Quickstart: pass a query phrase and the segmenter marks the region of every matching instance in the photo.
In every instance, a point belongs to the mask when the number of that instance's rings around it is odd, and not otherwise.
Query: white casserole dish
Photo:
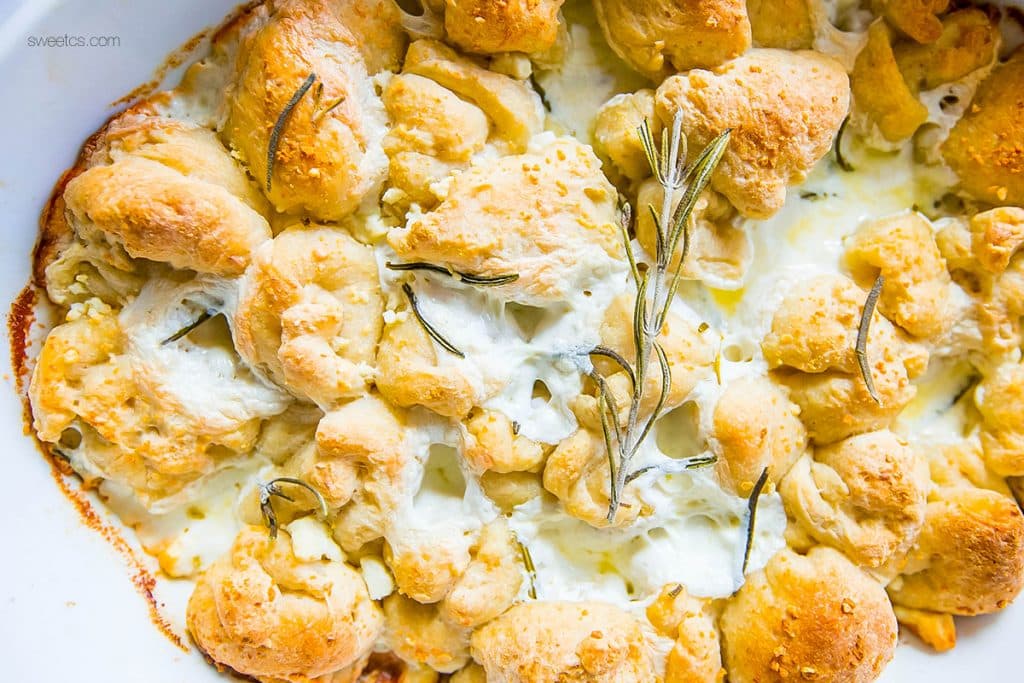
[[[152,622],[149,603],[132,581],[138,569],[101,534],[89,529],[54,481],[50,466],[24,431],[21,399],[16,393],[14,372],[5,367],[0,395],[0,433],[4,434],[6,475],[3,516],[6,539],[0,568],[0,646],[6,656],[5,681],[146,681],[150,683],[222,680],[191,647],[188,654],[174,645]],[[149,0],[30,0],[0,12],[0,90],[0,125],[6,136],[4,161],[0,168],[0,206],[4,209],[3,249],[0,255],[0,297],[6,304],[14,300],[27,282],[39,212],[61,172],[72,163],[80,143],[114,111],[110,103],[150,79],[163,58],[203,28],[217,23],[234,7],[234,0],[180,0],[172,3]],[[928,654],[907,635],[883,681],[931,680],[935,683],[1011,679],[1018,668],[1014,650],[1024,632],[1024,605],[1018,604],[998,615],[958,621],[959,643],[953,652],[943,655]],[[188,588],[161,581],[156,588],[156,604],[162,607],[173,630],[182,635],[183,598]],[[61,41],[77,43],[79,38],[118,38],[119,46],[61,46]],[[4,354],[9,357],[9,343],[5,335]],[[34,46],[29,43],[50,42],[53,46]]]

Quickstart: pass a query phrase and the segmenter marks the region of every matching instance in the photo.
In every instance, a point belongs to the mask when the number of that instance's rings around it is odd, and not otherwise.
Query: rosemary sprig
[[[272,497],[278,497],[290,502],[295,502],[293,498],[283,492],[280,488],[280,484],[288,484],[302,487],[311,493],[317,501],[321,519],[326,519],[328,515],[328,506],[322,494],[314,487],[299,479],[288,477],[278,477],[264,484],[258,482],[259,503],[262,516],[265,524],[268,528],[271,539],[276,539],[279,527],[276,513],[272,504]]]
[[[856,341],[855,351],[861,373],[870,396],[877,404],[881,405],[881,399],[875,388],[867,355],[867,345],[871,320],[884,284],[884,277],[880,274],[876,279],[867,297],[863,308]]]
[[[316,74],[311,72],[301,86],[296,90],[279,115],[271,132],[268,146],[266,180],[266,191],[271,191],[272,178],[280,137],[293,111],[300,101],[316,80]]]
[[[465,358],[465,354],[443,337],[437,329],[425,319],[419,309],[416,297],[411,287],[408,283],[403,283],[402,289],[408,300],[413,314],[429,336],[439,345],[447,351],[460,358]]]
[[[743,576],[745,576],[753,544],[757,509],[759,498],[766,483],[768,478],[768,468],[765,467],[755,484],[748,499],[747,506],[747,512],[745,518],[745,534],[746,538],[743,559],[741,568]]]
[[[486,287],[499,286],[511,283],[519,279],[519,273],[514,273],[495,276],[483,276],[462,272],[439,265],[427,262],[394,263],[389,261],[384,264],[388,269],[396,271],[409,271],[424,270],[447,276],[474,286]]]
[[[630,363],[619,354],[600,346],[591,353],[610,358],[626,370],[632,383],[628,414],[623,425],[615,401],[604,379],[596,371],[589,374],[598,386],[598,407],[610,471],[608,523],[612,523],[622,500],[624,487],[638,477],[653,471],[665,474],[708,465],[715,460],[702,456],[673,464],[631,469],[632,460],[663,411],[672,382],[671,371],[665,352],[657,340],[681,281],[682,270],[689,250],[689,222],[697,201],[710,182],[711,176],[729,143],[731,130],[724,131],[699,153],[692,164],[687,164],[687,142],[682,130],[682,114],[677,112],[670,127],[662,135],[660,146],[656,145],[649,123],[645,122],[637,131],[653,175],[664,190],[660,212],[649,205],[656,229],[655,263],[641,272],[630,239],[633,212],[626,203],[622,208],[621,231],[631,272],[637,291],[633,315],[634,359]],[[653,411],[645,418],[641,418],[641,406],[645,397],[645,381],[655,359],[661,376],[661,391]],[[678,247],[680,251],[679,261],[673,269],[670,262]],[[675,193],[682,190],[678,203],[674,204]]]
[[[161,346],[165,346],[181,339],[188,335],[194,330],[217,315],[217,311],[211,309],[207,309],[196,318],[196,319],[161,342]]]
[[[850,118],[848,114],[841,124],[835,139],[835,156],[837,165],[845,172],[853,172],[855,169],[844,156],[842,149],[842,144],[845,132],[849,123]]]
[[[533,561],[532,556],[527,546],[520,540],[516,536],[515,540],[519,550],[522,562],[527,573],[529,580],[528,594],[532,599],[536,600],[538,596],[536,588],[536,583],[537,575],[535,565]]]

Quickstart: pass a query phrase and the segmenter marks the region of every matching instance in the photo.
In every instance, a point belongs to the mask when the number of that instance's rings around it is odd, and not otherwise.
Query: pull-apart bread
[[[266,0],[243,7],[220,27],[176,87],[140,98],[91,136],[44,210],[33,272],[52,326],[34,354],[28,394],[35,436],[129,525],[166,575],[194,582],[184,624],[194,644],[218,669],[267,683],[663,683],[875,680],[895,654],[900,627],[939,651],[954,647],[958,618],[1007,608],[1024,587],[1024,252],[1024,52],[1010,12],[941,1],[697,0]]]

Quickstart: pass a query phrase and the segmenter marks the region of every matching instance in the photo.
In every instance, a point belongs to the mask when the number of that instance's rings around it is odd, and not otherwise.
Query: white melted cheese
[[[587,352],[599,343],[599,325],[611,300],[627,288],[626,264],[610,259],[601,248],[581,253],[578,265],[586,277],[575,283],[566,300],[544,307],[525,306],[503,298],[499,289],[474,288],[442,275],[418,273],[414,284],[420,313],[449,341],[466,355],[464,359],[438,348],[438,363],[466,377],[484,399],[483,407],[499,410],[521,425],[522,435],[541,442],[556,443],[573,432],[577,424],[568,404],[582,390],[581,371],[590,370]],[[406,273],[389,270],[384,263],[397,260],[392,250],[385,245],[377,247],[382,286],[397,302]],[[552,398],[534,396],[538,381],[544,385]]]

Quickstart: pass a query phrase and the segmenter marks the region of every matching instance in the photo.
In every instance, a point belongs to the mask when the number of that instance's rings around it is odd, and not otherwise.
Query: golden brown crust
[[[524,152],[531,137],[543,129],[543,110],[538,97],[527,85],[505,75],[487,70],[438,41],[424,39],[415,41],[406,54],[402,71],[431,79],[479,107],[493,121],[498,139],[503,139],[512,152]]]
[[[448,39],[466,51],[489,54],[504,52],[517,52],[536,53],[546,51],[554,45],[558,34],[559,11],[565,0],[445,0],[445,27]]]
[[[959,177],[961,189],[972,197],[994,205],[1024,205],[1024,133],[1019,123],[1019,114],[1024,105],[1024,49],[1018,48],[1008,61],[995,69],[980,85],[967,112],[956,124],[941,149],[946,161]]]
[[[799,409],[788,398],[784,390],[767,378],[743,378],[728,384],[714,409],[712,420],[713,449],[719,457],[714,469],[723,488],[739,495],[748,496],[764,468],[768,468],[770,482],[779,482],[808,446],[807,434],[799,418]]]
[[[664,683],[718,683],[726,673],[722,667],[720,641],[710,600],[690,596],[682,585],[666,585],[646,610],[646,616],[658,633],[675,641],[666,660]]]
[[[918,43],[932,43],[940,38],[942,31],[942,25],[937,16],[947,8],[950,0],[872,0],[872,7],[875,12],[885,17],[889,22]]]
[[[372,375],[371,367],[382,326],[383,301],[372,250],[353,239],[345,230],[336,227],[294,225],[263,246],[243,279],[234,320],[236,347],[245,360],[266,371],[274,380],[297,395],[328,408],[340,400],[362,395]]]
[[[984,614],[1002,609],[1018,595],[1024,585],[1024,517],[1013,499],[995,492],[976,488],[956,487],[937,490],[928,505],[923,529],[902,574],[888,588],[894,603],[909,607],[961,615]]]
[[[815,680],[866,683],[877,678],[894,653],[897,633],[896,620],[884,589],[836,551],[825,547],[815,547],[804,557],[786,549],[775,555],[761,572],[748,577],[745,585],[725,605],[720,620],[725,664],[733,683],[765,683],[788,680]]]
[[[471,640],[473,658],[483,666],[489,680],[511,683],[638,683],[651,681],[654,675],[640,623],[627,613],[609,604],[594,602],[571,603],[557,602],[530,602],[518,604],[500,617],[477,629]]]
[[[998,367],[983,379],[975,393],[975,401],[982,417],[981,440],[985,461],[988,467],[1001,476],[1024,476],[1024,397],[1024,365],[1017,363],[1007,363]]]
[[[300,681],[333,673],[360,662],[369,652],[384,625],[381,611],[369,598],[361,577],[345,563],[324,561],[302,562],[293,556],[290,534],[281,530],[276,541],[269,538],[264,528],[244,527],[229,552],[202,574],[189,602],[187,614],[188,629],[198,646],[215,661],[246,675]]]
[[[775,213],[784,204],[787,184],[802,181],[812,166],[826,154],[848,110],[849,82],[845,72],[838,62],[817,52],[757,49],[709,71],[698,69],[667,79],[657,90],[657,109],[662,122],[668,125],[677,111],[682,112],[682,124],[694,155],[724,129],[733,129],[729,145],[712,178],[712,187],[726,196],[743,215],[753,218],[765,218]]]
[[[129,255],[170,264],[176,268],[229,276],[242,273],[256,248],[271,237],[270,227],[260,211],[266,209],[263,201],[211,131],[168,119],[142,116],[125,116],[110,124],[91,160],[92,165],[69,181],[63,196],[74,230],[88,241],[108,242],[122,246]]]
[[[910,137],[928,118],[927,108],[918,100],[900,71],[892,47],[892,32],[885,23],[879,19],[868,29],[868,40],[864,48],[858,53],[851,78],[854,112],[865,116],[867,125],[875,125],[886,140],[897,141]]]
[[[447,197],[436,209],[410,221],[407,227],[392,230],[387,240],[404,260],[444,263],[459,271],[491,277],[518,273],[518,280],[499,289],[507,298],[526,303],[543,303],[563,299],[597,270],[610,268],[610,261],[621,256],[621,242],[616,225],[616,191],[601,172],[600,163],[589,147],[569,138],[559,138],[539,149],[477,165],[453,178]],[[533,188],[529,194],[522,194],[523,187]]]
[[[909,87],[916,92],[933,89],[944,83],[955,81],[975,70],[991,63],[994,58],[999,35],[998,28],[981,9],[971,8],[950,13],[942,18],[942,34],[935,43],[923,45],[905,41],[893,46],[893,52],[900,70]]]
[[[271,133],[286,105],[311,73],[318,80],[292,110],[279,139],[268,196],[275,208],[283,212],[307,212],[317,220],[340,220],[354,211],[365,197],[379,189],[388,167],[381,145],[386,123],[382,105],[368,78],[372,69],[396,65],[401,42],[397,7],[384,0],[334,3],[328,0],[284,0],[272,7],[264,5],[261,25],[243,36],[239,50],[235,87],[227,94],[227,118],[221,133],[248,166],[254,177],[265,186]],[[377,56],[368,61],[363,50],[364,37],[390,36],[382,50],[366,49],[366,53]]]
[[[810,5],[815,0],[747,0],[747,7],[754,43],[759,47],[777,48],[794,50],[811,48],[814,41],[814,27]]]
[[[711,2],[692,0],[595,0],[594,9],[607,41],[616,53],[634,68],[653,79],[660,80],[672,69],[682,71],[693,68],[711,68],[741,54],[750,46],[751,34],[745,4],[742,0],[715,0]]]
[[[935,241],[933,229],[927,219],[915,212],[905,212],[863,224],[846,242],[845,259],[855,281],[868,290],[880,273],[885,279],[877,307],[887,317],[915,337],[927,338],[942,337],[954,323],[956,313],[952,303],[951,278]]]
[[[813,455],[800,460],[783,480],[779,488],[787,511],[817,541],[837,548],[856,564],[869,568],[878,568],[908,550],[915,541],[923,523],[929,483],[927,464],[923,457],[887,430],[854,436],[826,447],[816,449]]]

